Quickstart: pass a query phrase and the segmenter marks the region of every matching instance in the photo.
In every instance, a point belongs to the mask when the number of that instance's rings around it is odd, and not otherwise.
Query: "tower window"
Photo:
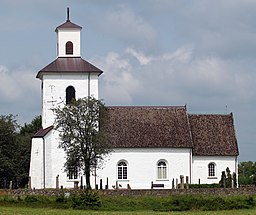
[[[72,99],[75,99],[75,88],[72,86],[70,86],[66,88],[66,104],[70,104],[72,101]]]
[[[73,55],[73,43],[70,41],[69,40],[66,44],[66,55]]]

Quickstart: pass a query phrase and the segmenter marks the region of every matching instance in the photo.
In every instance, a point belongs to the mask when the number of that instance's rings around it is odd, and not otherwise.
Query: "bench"
[[[151,189],[156,188],[164,188],[164,184],[154,184],[152,181],[151,184]]]

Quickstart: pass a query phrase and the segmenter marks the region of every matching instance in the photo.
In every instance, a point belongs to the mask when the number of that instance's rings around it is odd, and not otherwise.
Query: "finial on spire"
[[[70,21],[69,16],[69,8],[67,8],[67,21]]]

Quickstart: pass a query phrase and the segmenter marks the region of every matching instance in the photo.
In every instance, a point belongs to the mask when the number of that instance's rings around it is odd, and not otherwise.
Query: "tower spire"
[[[67,21],[70,21],[69,14],[69,6],[67,9]]]

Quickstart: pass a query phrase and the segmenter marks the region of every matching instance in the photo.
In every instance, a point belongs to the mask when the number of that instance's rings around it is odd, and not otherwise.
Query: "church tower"
[[[81,98],[89,96],[92,96],[98,99],[98,77],[102,72],[101,70],[81,58],[80,50],[81,46],[80,36],[82,27],[79,26],[71,22],[69,18],[69,11],[68,9],[66,22],[56,28],[57,38],[57,59],[38,72],[37,76],[42,82],[42,127],[46,128],[52,125],[54,121],[54,115],[52,109],[58,105],[66,104],[70,102],[72,98]]]
[[[42,128],[33,136],[32,141],[30,168],[30,186],[33,188],[51,188],[56,186],[56,177],[58,177],[59,184],[65,187],[72,187],[74,183],[78,178],[67,178],[67,174],[64,170],[65,154],[63,150],[58,148],[59,142],[58,132],[53,129],[53,125],[55,118],[53,109],[58,106],[62,107],[66,104],[70,103],[72,99],[85,98],[83,97],[91,96],[98,99],[98,78],[102,73],[102,71],[85,60],[81,58],[81,42],[80,40],[82,27],[71,22],[69,16],[69,9],[67,9],[67,21],[57,27],[55,31],[57,34],[57,58],[52,62],[38,72],[36,77],[41,80],[41,93],[42,115]]]

